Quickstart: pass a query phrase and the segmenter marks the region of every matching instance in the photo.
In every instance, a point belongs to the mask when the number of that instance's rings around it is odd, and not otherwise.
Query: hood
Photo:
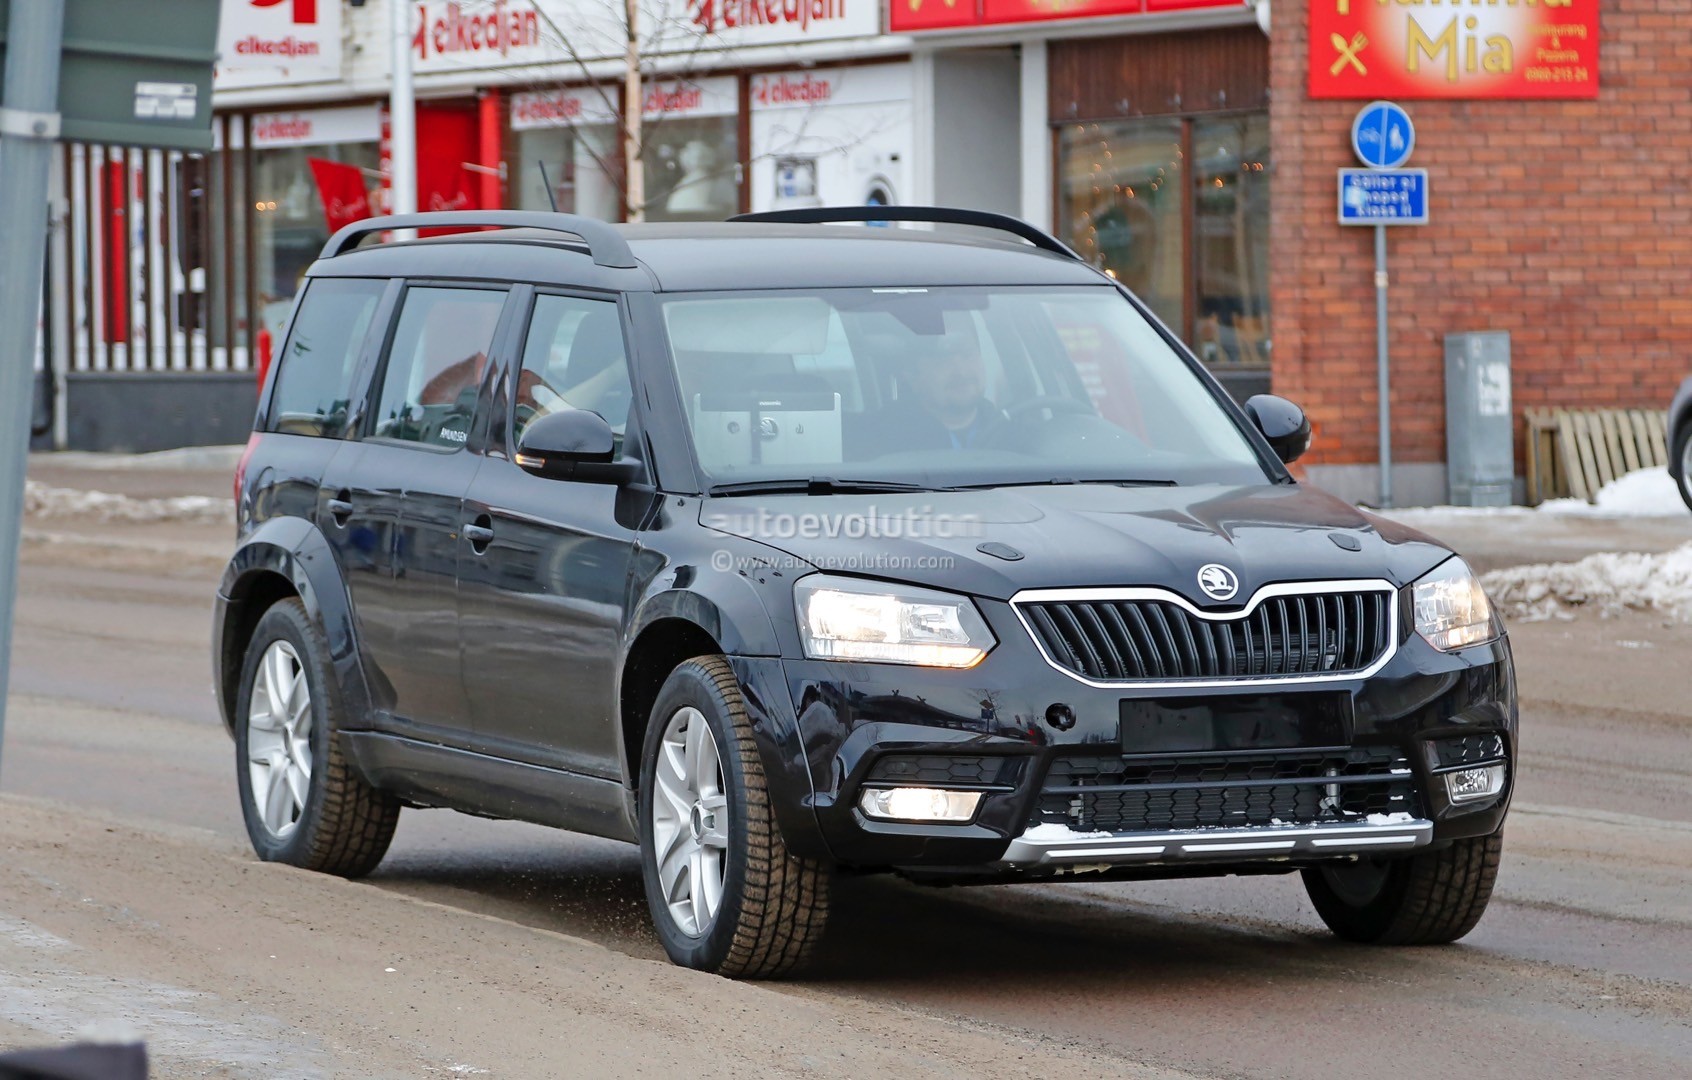
[[[801,494],[725,497],[702,500],[699,521],[708,528],[756,541],[829,572],[910,583],[996,599],[1034,588],[1154,585],[1174,589],[1204,607],[1235,607],[1264,584],[1287,581],[1381,577],[1402,587],[1451,556],[1451,549],[1414,530],[1372,515],[1309,485],[1138,487],[1080,484],[901,494],[806,496]],[[1235,572],[1240,586],[1236,599],[1221,605],[1198,590],[1198,570],[1214,562]],[[1002,546],[1022,555],[1010,561],[989,553]]]

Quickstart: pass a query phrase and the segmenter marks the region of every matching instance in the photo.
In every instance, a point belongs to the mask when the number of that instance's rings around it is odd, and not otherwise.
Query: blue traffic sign
[[[1397,169],[1407,162],[1414,147],[1415,139],[1414,125],[1405,110],[1397,104],[1386,101],[1376,101],[1361,109],[1354,120],[1351,136],[1354,152],[1361,163],[1373,169]]]
[[[1426,169],[1375,169],[1343,168],[1338,171],[1338,220],[1340,225],[1425,225],[1428,221],[1428,175]]]

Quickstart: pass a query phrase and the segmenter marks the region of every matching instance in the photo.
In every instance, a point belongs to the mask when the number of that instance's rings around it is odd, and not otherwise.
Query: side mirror
[[[589,410],[568,409],[534,418],[525,428],[519,440],[514,460],[517,465],[533,475],[551,479],[570,479],[587,482],[620,483],[633,479],[639,467],[632,463],[613,463],[616,446],[614,430],[600,414]]]
[[[1264,394],[1251,397],[1243,405],[1244,410],[1281,460],[1289,464],[1307,452],[1311,439],[1311,428],[1308,418],[1301,408],[1289,400],[1277,396]]]

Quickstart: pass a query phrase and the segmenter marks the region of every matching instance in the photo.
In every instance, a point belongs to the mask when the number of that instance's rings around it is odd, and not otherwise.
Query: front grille
[[[1054,663],[1085,678],[1110,681],[1223,679],[1307,675],[1341,676],[1368,668],[1386,652],[1393,638],[1391,593],[1384,591],[1359,591],[1269,597],[1248,614],[1202,619],[1173,602],[1154,599],[1026,602],[1018,605],[1038,642]]]
[[[1320,823],[1361,819],[1371,814],[1420,813],[1420,803],[1408,759],[1392,747],[1359,747],[1341,751],[1295,751],[1222,755],[1214,754],[1153,757],[1098,756],[1057,758],[1047,773],[1031,824],[1061,824],[1078,831],[1132,832]]]

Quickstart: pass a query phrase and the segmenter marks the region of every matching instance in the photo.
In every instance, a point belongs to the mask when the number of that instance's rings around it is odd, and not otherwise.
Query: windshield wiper
[[[996,481],[962,486],[971,489],[983,489],[1003,487],[1032,486],[1065,486],[1083,484],[1140,487],[1148,486],[1167,487],[1178,486],[1178,481],[1169,479],[1133,478],[1092,479],[1079,479],[1068,477],[1055,477],[1045,479]]]
[[[798,493],[814,495],[866,493],[890,493],[939,491],[955,489],[905,482],[862,479],[838,479],[827,477],[782,479],[735,482],[714,485],[707,490],[709,494],[715,496],[753,494],[775,494]]]

